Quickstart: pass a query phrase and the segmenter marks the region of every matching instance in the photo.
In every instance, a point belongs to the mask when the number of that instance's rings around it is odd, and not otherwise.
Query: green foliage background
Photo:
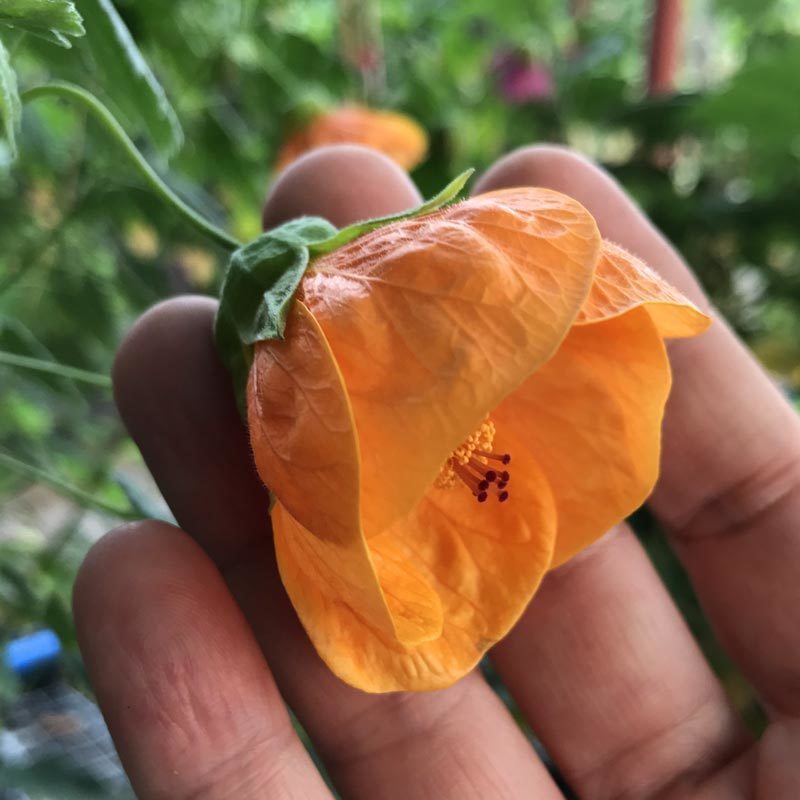
[[[631,0],[596,0],[576,19],[563,1],[529,0],[490,4],[476,0],[382,0],[379,24],[372,5],[346,0],[117,0],[117,9],[153,71],[132,71],[116,62],[100,0],[77,0],[88,32],[69,49],[0,27],[22,89],[56,78],[81,83],[107,102],[174,189],[209,217],[245,241],[256,235],[277,149],[288,130],[312,108],[353,98],[402,110],[419,120],[431,134],[431,153],[413,176],[427,197],[468,166],[481,169],[512,148],[540,141],[567,142],[608,166],[694,266],[714,300],[790,392],[800,381],[800,224],[800,8],[791,0],[696,0],[687,4],[685,58],[676,95],[656,100],[644,96],[649,5]],[[24,109],[16,164],[8,145],[0,143],[0,350],[108,374],[117,343],[137,315],[150,305],[177,292],[217,290],[226,253],[194,232],[142,184],[112,143],[80,108],[40,99]],[[153,498],[116,476],[118,464],[139,459],[120,426],[107,388],[0,364],[0,499],[9,500],[34,480],[10,458],[83,490],[122,515],[148,512]],[[88,506],[77,503],[74,514],[46,541],[27,529],[0,544],[0,638],[31,626],[51,624],[74,649],[68,599],[71,578],[87,543],[73,535]],[[642,535],[688,618],[738,702],[756,725],[759,716],[751,693],[717,648],[684,576],[657,533],[643,523]],[[514,50],[552,70],[556,90],[550,99],[516,105],[505,100],[492,66],[498,53]],[[344,42],[350,34],[367,38],[385,56],[381,74],[364,75],[350,65]]]

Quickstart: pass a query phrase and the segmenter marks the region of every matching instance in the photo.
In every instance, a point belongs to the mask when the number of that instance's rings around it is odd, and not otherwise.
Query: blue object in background
[[[28,683],[32,677],[39,676],[57,670],[60,664],[62,649],[58,636],[51,630],[45,629],[14,640],[7,644],[4,650],[4,662],[7,668],[23,683]]]
[[[3,768],[35,771],[39,765],[57,764],[66,778],[78,778],[97,790],[85,796],[97,797],[100,789],[104,798],[131,797],[130,787],[100,711],[93,702],[67,684],[61,672],[62,645],[54,631],[45,629],[16,639],[7,644],[3,652],[4,665],[19,680],[21,691],[18,697],[4,708],[0,728],[0,800],[24,800],[27,796],[3,784]]]

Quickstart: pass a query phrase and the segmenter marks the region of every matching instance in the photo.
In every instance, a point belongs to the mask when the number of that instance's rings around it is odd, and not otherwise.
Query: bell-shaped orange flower
[[[527,605],[548,570],[570,558],[639,506],[653,488],[658,472],[661,421],[671,381],[663,338],[693,336],[706,328],[710,320],[635,257],[601,238],[592,216],[576,201],[550,190],[525,188],[492,192],[424,216],[387,224],[309,262],[288,309],[284,340],[255,341],[247,386],[247,415],[257,471],[276,499],[271,512],[279,570],[289,596],[319,655],[347,683],[370,692],[445,688],[473,668],[487,649],[506,634]]]
[[[276,169],[281,170],[306,152],[321,146],[339,144],[358,144],[375,149],[385,154],[405,170],[412,170],[426,157],[428,143],[426,132],[416,121],[400,113],[373,109],[356,105],[346,105],[319,114],[303,127],[293,133],[282,146],[278,154]]]

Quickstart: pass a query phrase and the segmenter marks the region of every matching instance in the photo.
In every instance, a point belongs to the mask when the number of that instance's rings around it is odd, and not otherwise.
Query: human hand
[[[374,800],[563,798],[509,713],[477,672],[443,692],[367,696],[339,682],[316,656],[287,599],[275,567],[264,490],[252,467],[247,438],[235,408],[229,378],[216,358],[211,332],[215,303],[203,298],[183,298],[162,303],[142,318],[121,347],[113,377],[120,412],[183,530],[155,521],[129,525],[107,536],[91,551],[75,585],[75,614],[82,649],[95,690],[136,791],[144,799],[332,798],[292,727],[282,696],[304,724],[342,797]],[[632,532],[623,524],[569,563],[549,574],[516,629],[491,652],[497,670],[557,765],[581,798],[757,798],[781,800],[800,796],[800,537],[800,420],[732,334],[719,320],[705,336],[671,345],[675,384],[666,419],[661,478],[649,506],[668,532],[724,645],[761,694],[773,720],[760,742],[752,742]],[[708,305],[687,267],[614,182],[591,164],[564,150],[540,146],[507,156],[479,181],[475,191],[527,184],[551,187],[577,198],[595,216],[602,234],[640,256],[700,306]],[[269,227],[302,214],[318,214],[338,225],[403,210],[420,201],[415,187],[392,163],[368,151],[348,147],[318,151],[289,168],[274,188],[264,215]]]

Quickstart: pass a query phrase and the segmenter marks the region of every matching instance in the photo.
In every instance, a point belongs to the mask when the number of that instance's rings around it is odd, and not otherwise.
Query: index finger
[[[791,407],[723,320],[717,319],[708,333],[698,339],[673,343],[670,352],[675,379],[665,421],[661,477],[649,504],[667,530],[724,645],[775,711],[793,715],[800,711],[800,641],[794,609],[800,607],[800,492],[800,422]],[[492,180],[501,179],[502,171],[512,164],[518,181],[522,167],[530,172],[523,182],[547,186],[575,197],[593,214],[603,235],[637,254],[701,306],[709,306],[698,282],[677,253],[607,173],[575,153],[560,148],[538,147],[511,156],[493,170]]]

